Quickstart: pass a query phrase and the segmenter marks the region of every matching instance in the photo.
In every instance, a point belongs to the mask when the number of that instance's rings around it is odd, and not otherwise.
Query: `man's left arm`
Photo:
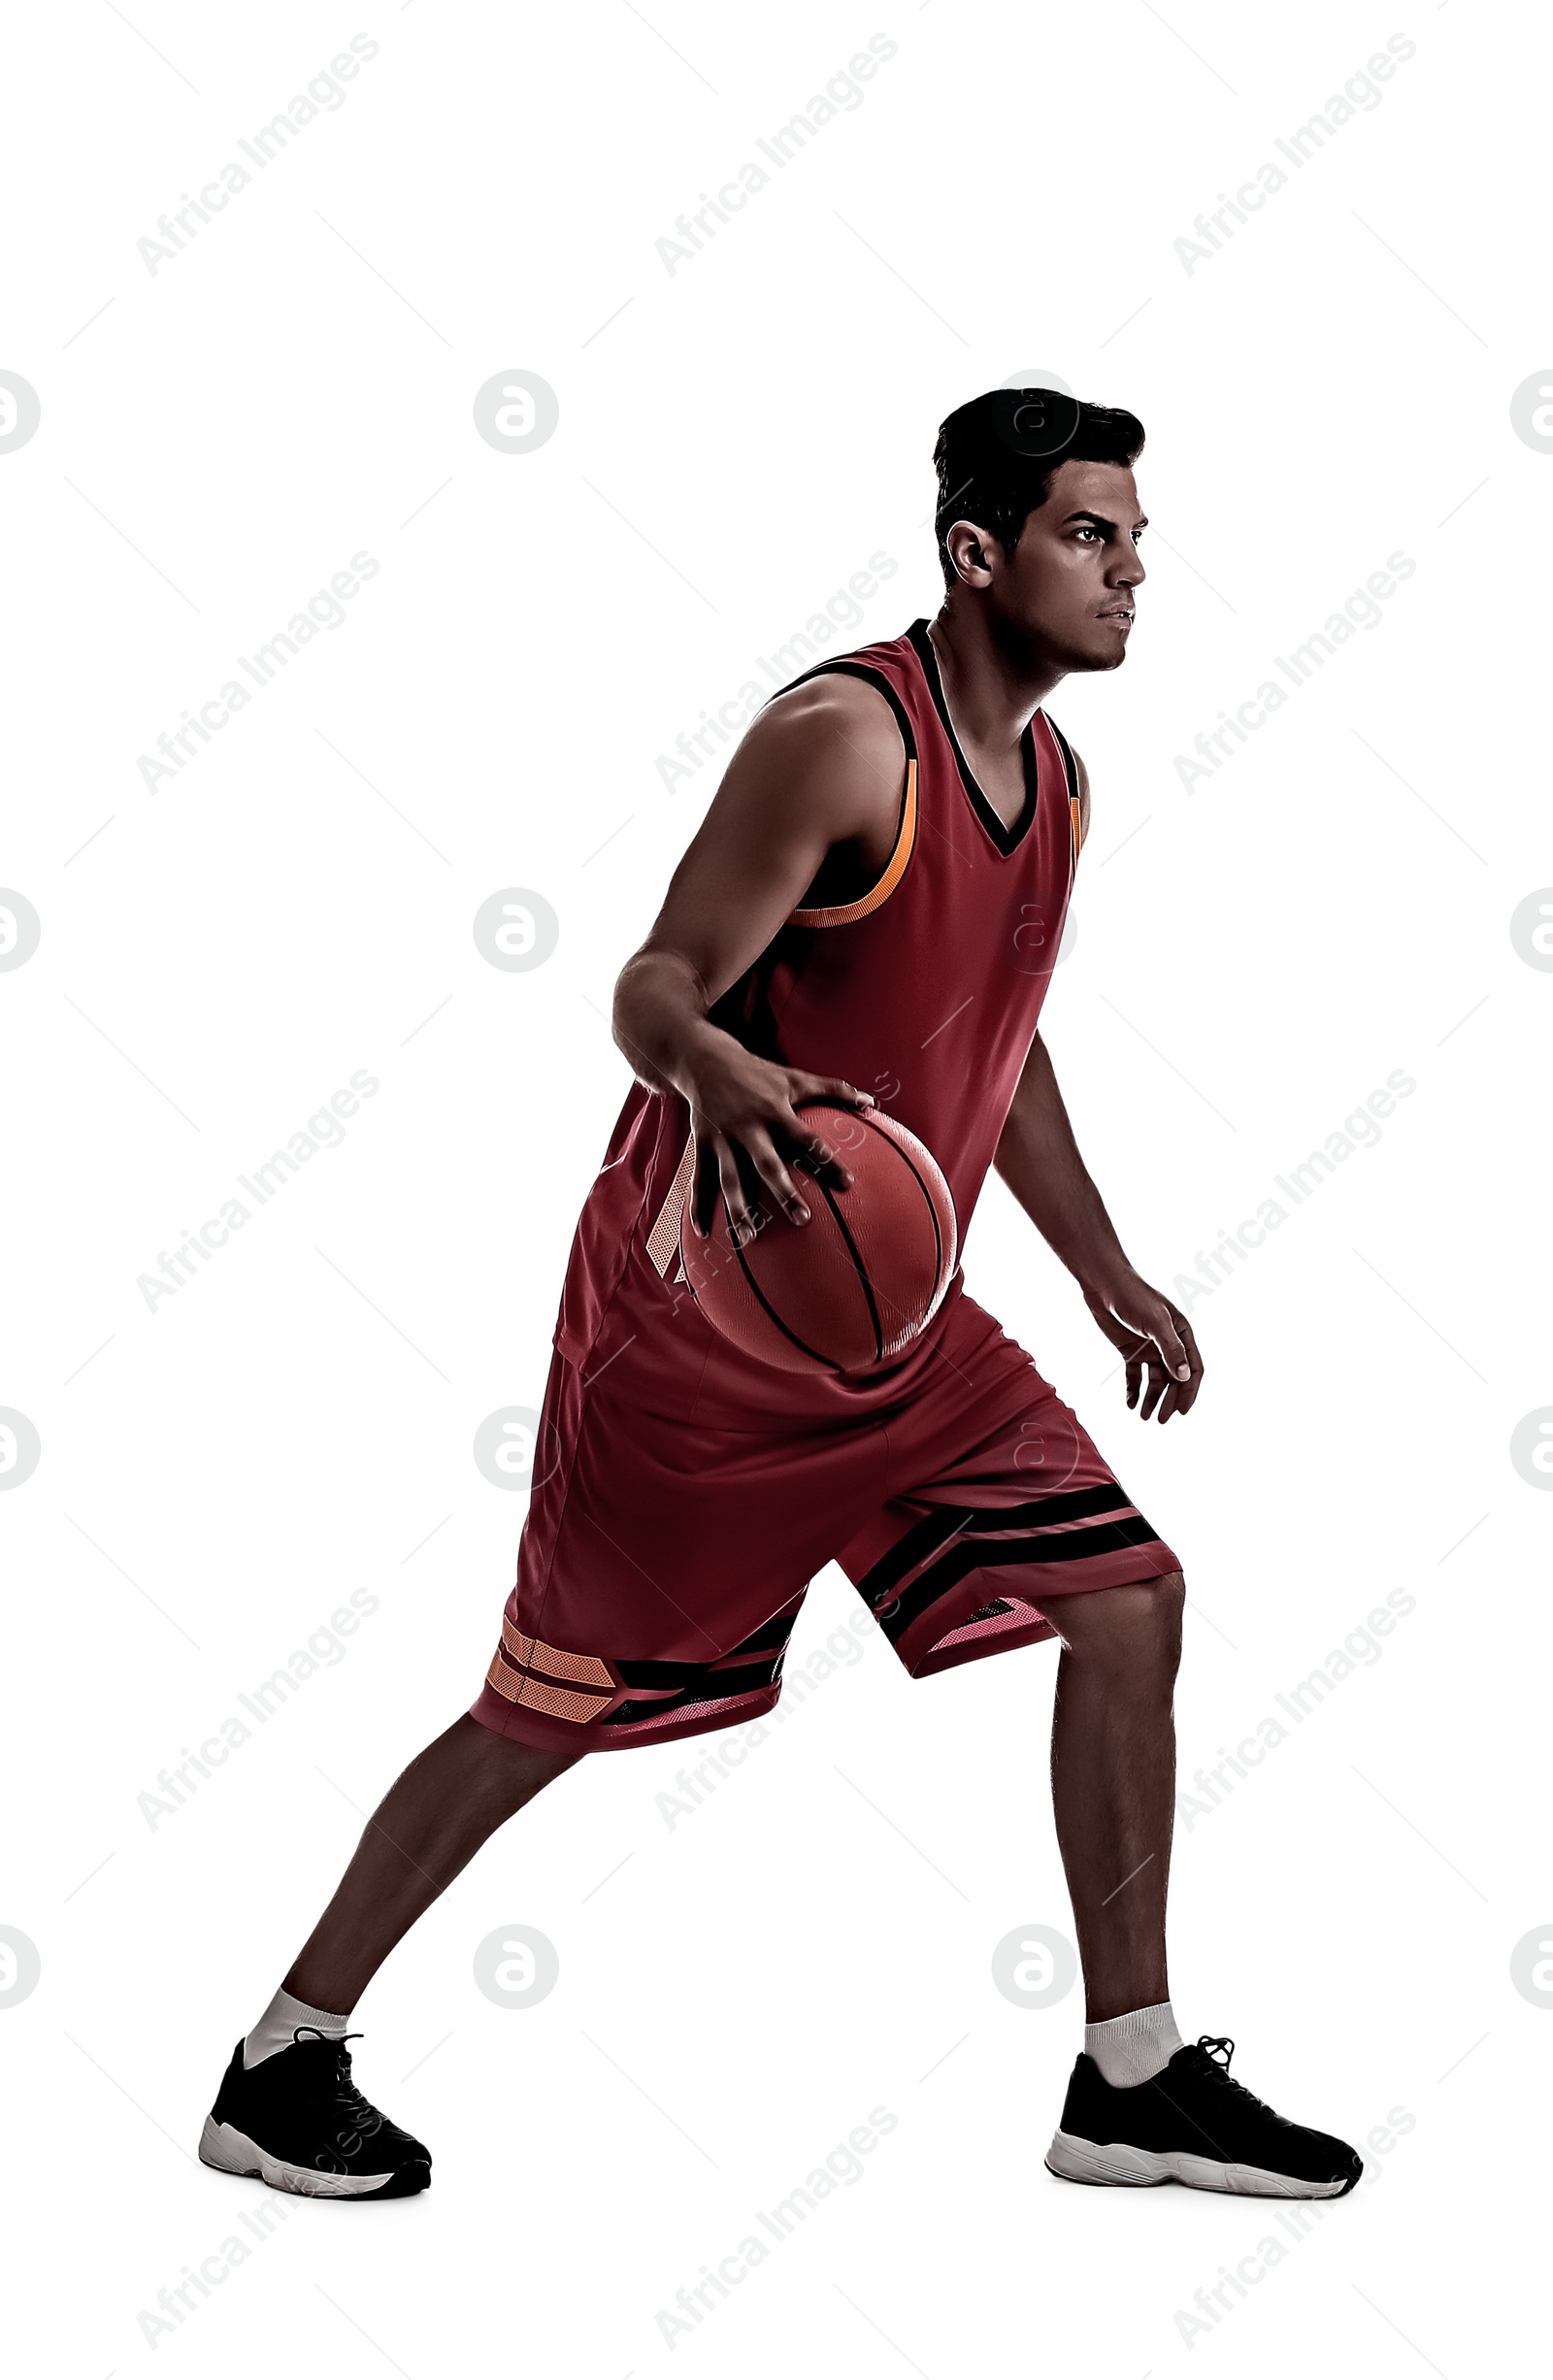
[[[1141,1418],[1165,1421],[1194,1405],[1204,1369],[1189,1321],[1181,1310],[1140,1276],[1127,1258],[1100,1194],[1080,1156],[1045,1044],[1037,1034],[995,1154],[995,1168],[1055,1253],[1074,1274],[1100,1328],[1126,1358],[1127,1403],[1133,1408],[1142,1394]],[[1080,761],[1080,842],[1088,822],[1088,782]]]

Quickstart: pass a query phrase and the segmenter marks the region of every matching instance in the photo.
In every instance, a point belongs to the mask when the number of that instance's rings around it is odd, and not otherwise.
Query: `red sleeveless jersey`
[[[772,1061],[849,1080],[918,1136],[936,1156],[953,1194],[961,1246],[1022,1074],[1057,955],[1080,837],[1075,762],[1062,733],[1038,710],[1024,735],[1025,809],[1007,828],[976,783],[951,725],[925,620],[902,636],[824,663],[798,681],[837,671],[874,684],[888,702],[902,736],[907,766],[896,840],[889,861],[870,891],[842,907],[798,909],[712,1011],[713,1021]],[[846,1378],[781,1373],[734,1349],[700,1315],[680,1273],[677,1237],[693,1161],[686,1103],[633,1086],[573,1241],[555,1345],[587,1380],[624,1357],[613,1384],[635,1383],[655,1411],[711,1426],[758,1428],[760,1416],[880,1417],[924,1378],[960,1286],[958,1273],[934,1323],[902,1361],[881,1373]]]

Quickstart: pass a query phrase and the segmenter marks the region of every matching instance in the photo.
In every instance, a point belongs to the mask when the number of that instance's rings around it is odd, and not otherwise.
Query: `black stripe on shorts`
[[[928,1568],[904,1594],[875,1613],[892,1643],[898,1641],[919,1615],[975,1571],[982,1568],[1036,1567],[1097,1556],[1159,1540],[1151,1525],[1140,1516],[991,1546],[984,1542],[958,1542]]]
[[[1113,1482],[1082,1490],[1064,1492],[1007,1507],[940,1505],[915,1524],[858,1580],[858,1591],[874,1610],[890,1588],[931,1555],[960,1534],[1044,1526],[1088,1518],[1129,1508],[1131,1499]]]

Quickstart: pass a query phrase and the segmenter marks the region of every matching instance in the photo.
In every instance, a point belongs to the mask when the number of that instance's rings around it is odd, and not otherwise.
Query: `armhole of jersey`
[[[1075,868],[1084,838],[1076,767],[1074,753],[1062,732],[1048,714],[1043,714],[1057,744],[1065,768],[1069,800],[1073,858]]]
[[[911,725],[898,695],[883,674],[860,663],[839,660],[818,665],[779,691],[784,693],[822,675],[847,675],[875,687],[888,702],[902,738],[906,758],[906,775],[895,843],[884,868],[873,887],[858,899],[846,905],[795,909],[786,923],[815,930],[855,923],[879,909],[899,885],[913,852],[917,820],[917,754]]]
[[[883,872],[869,892],[849,904],[833,907],[800,908],[789,913],[788,924],[811,928],[827,928],[854,923],[874,912],[890,897],[904,876],[914,846],[917,805],[917,762],[913,755],[906,763],[906,779],[895,844]]]

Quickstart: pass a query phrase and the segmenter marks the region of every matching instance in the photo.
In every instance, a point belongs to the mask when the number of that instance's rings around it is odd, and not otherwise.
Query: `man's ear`
[[[962,519],[952,524],[945,537],[945,545],[960,579],[971,586],[984,587],[990,583],[992,576],[989,550],[993,542],[988,533],[971,521]]]

